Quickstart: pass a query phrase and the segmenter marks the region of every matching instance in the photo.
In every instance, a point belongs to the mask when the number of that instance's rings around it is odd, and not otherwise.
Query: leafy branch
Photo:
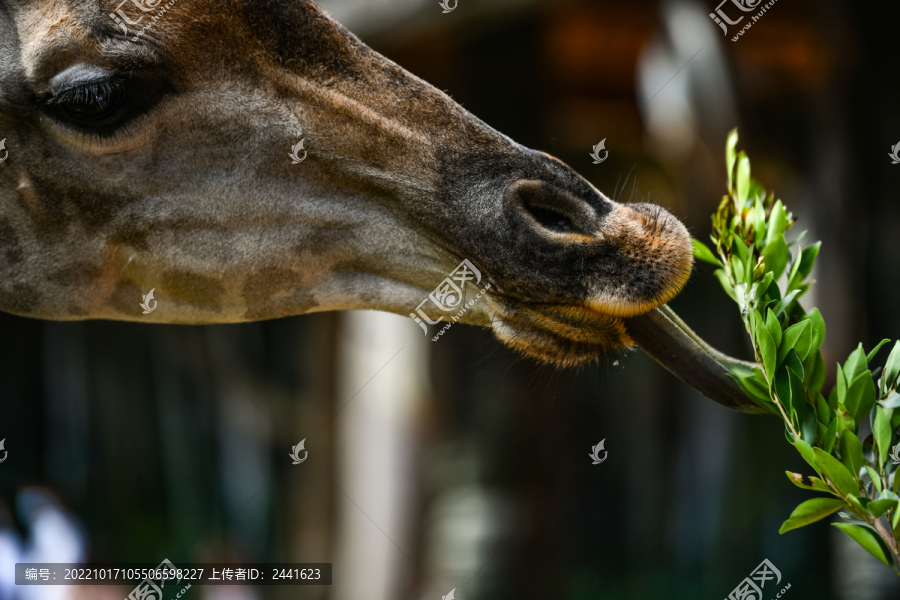
[[[802,474],[787,472],[788,479],[800,488],[832,495],[808,500],[799,505],[782,525],[780,534],[807,525],[837,513],[846,522],[833,524],[900,575],[900,505],[898,467],[900,460],[900,392],[900,341],[896,342],[883,368],[872,368],[872,363],[887,338],[867,354],[861,344],[836,371],[836,384],[827,397],[821,393],[827,370],[820,351],[825,339],[825,323],[817,308],[807,313],[798,302],[814,282],[807,280],[819,254],[820,242],[803,247],[804,230],[789,244],[784,236],[796,223],[781,201],[750,176],[750,161],[744,152],[736,153],[738,133],[732,130],[725,145],[729,189],[712,218],[713,230],[711,238],[715,250],[694,239],[694,257],[717,266],[715,274],[727,294],[739,305],[741,316],[751,341],[758,367],[729,365],[730,375],[754,403],[783,419],[786,437],[818,475],[805,480]],[[860,433],[860,426],[868,419],[870,434]]]

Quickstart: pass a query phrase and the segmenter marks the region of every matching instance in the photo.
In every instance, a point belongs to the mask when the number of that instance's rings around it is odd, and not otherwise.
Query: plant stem
[[[828,477],[823,475],[824,480],[838,497],[844,502],[848,509],[874,527],[888,548],[893,560],[892,568],[899,577],[900,575],[900,551],[898,551],[898,545],[891,532],[885,527],[880,518],[875,518],[870,515],[861,513],[848,501],[846,497],[840,490]]]
[[[873,525],[887,546],[893,558],[893,570],[900,576],[900,551],[898,551],[898,545],[892,534],[884,525],[880,518],[873,518]]]

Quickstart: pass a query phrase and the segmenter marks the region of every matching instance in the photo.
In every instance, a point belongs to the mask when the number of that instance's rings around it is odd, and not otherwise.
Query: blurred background
[[[234,561],[333,562],[334,583],[331,587],[193,588],[186,597],[199,599],[436,600],[455,588],[456,599],[722,599],[766,558],[782,573],[787,598],[874,600],[900,597],[900,579],[825,523],[778,535],[779,525],[808,494],[790,484],[783,471],[808,471],[773,418],[736,414],[698,395],[639,352],[564,372],[521,359],[480,328],[455,326],[433,344],[409,317],[357,312],[309,315],[253,324],[189,327],[100,322],[50,323],[0,314],[0,435],[9,457],[0,465],[0,599],[123,598],[131,588],[16,588],[9,581],[15,561],[199,562]],[[560,157],[607,195],[621,201],[652,201],[672,211],[703,241],[725,186],[724,147],[727,132],[737,125],[755,175],[786,202],[812,240],[823,240],[814,287],[803,304],[819,307],[828,325],[825,353],[832,385],[835,366],[861,341],[869,349],[883,337],[899,338],[900,206],[895,189],[900,170],[886,155],[900,139],[899,85],[891,23],[868,4],[837,0],[780,0],[734,43],[710,17],[716,0],[465,0],[445,15],[435,0],[322,0],[320,4],[370,46],[446,92],[474,114],[517,141]],[[672,307],[705,339],[732,356],[751,356],[738,314],[703,263]],[[604,138],[609,159],[594,166],[588,152]],[[603,439],[608,459],[594,466],[587,454]],[[289,452],[302,439],[309,456],[292,466]],[[741,13],[730,3],[722,9],[734,19]]]

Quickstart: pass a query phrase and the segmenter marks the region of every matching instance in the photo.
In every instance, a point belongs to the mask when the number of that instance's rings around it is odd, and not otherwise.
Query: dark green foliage
[[[861,344],[836,371],[836,384],[827,397],[821,391],[827,370],[820,352],[825,339],[825,323],[817,308],[807,313],[798,302],[814,282],[808,280],[821,247],[818,242],[802,248],[803,232],[790,244],[785,238],[795,221],[782,202],[750,176],[750,161],[744,152],[736,153],[737,130],[730,133],[726,146],[729,189],[712,218],[714,251],[694,239],[695,258],[718,266],[715,274],[727,293],[738,304],[760,368],[732,373],[750,398],[784,420],[787,438],[820,477],[811,477],[808,485],[801,474],[787,472],[789,480],[802,489],[831,494],[837,498],[817,498],[800,504],[781,527],[781,534],[837,513],[848,522],[833,524],[900,574],[900,554],[897,549],[900,536],[900,475],[894,476],[900,460],[900,394],[897,390],[900,373],[900,341],[894,344],[883,368],[872,368],[872,363],[886,339],[867,354]],[[859,424],[868,418],[873,433],[864,440],[859,437]]]

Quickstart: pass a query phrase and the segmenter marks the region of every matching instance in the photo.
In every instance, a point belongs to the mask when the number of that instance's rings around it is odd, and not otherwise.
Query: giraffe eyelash
[[[151,111],[167,95],[173,92],[173,86],[165,79],[151,73],[139,74],[129,73],[125,74],[111,74],[91,80],[74,81],[69,85],[38,101],[38,107],[58,125],[71,130],[105,139],[132,130],[129,126]]]
[[[99,103],[99,99],[104,96],[109,97],[124,93],[126,89],[124,82],[116,78],[109,78],[77,85],[62,90],[49,98],[46,99],[45,104],[49,106],[53,105],[68,104],[77,104],[88,105],[94,103]]]

